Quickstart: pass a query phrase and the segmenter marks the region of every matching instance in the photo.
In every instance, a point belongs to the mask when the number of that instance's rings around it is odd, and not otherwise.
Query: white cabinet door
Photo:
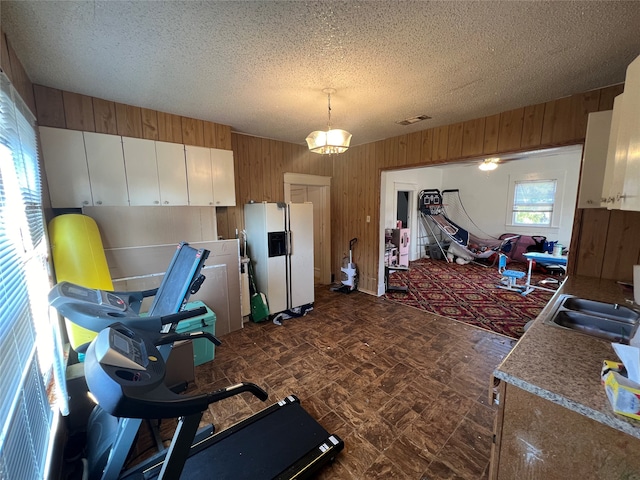
[[[189,194],[189,205],[196,206],[214,206],[212,184],[212,174],[210,152],[210,148],[191,146],[185,146],[188,188]]]
[[[127,186],[128,187],[129,203],[132,206],[147,206],[160,205],[160,193],[156,160],[156,153],[155,142],[151,140],[140,139],[128,137],[122,137]]]
[[[640,211],[640,56],[629,65],[627,71],[624,92],[624,100],[626,107],[624,111],[626,115],[625,118],[629,128],[626,157],[626,166],[622,189],[622,194],[620,208],[624,210],[629,210]]]
[[[608,204],[608,208],[613,209],[618,209],[621,207],[624,183],[624,179],[626,174],[627,158],[627,153],[630,133],[630,126],[628,120],[629,115],[627,98],[627,94],[624,93],[615,98],[621,98],[619,105],[621,109],[617,133],[614,161],[613,174],[610,189],[610,196],[612,203]]]
[[[39,127],[43,159],[52,204],[53,208],[78,208],[85,206],[92,205],[92,197],[82,131],[69,130],[47,127]]]
[[[155,142],[160,195],[162,205],[169,205],[173,206],[182,205],[188,205],[189,203],[185,157],[185,146],[181,144],[162,142]]]
[[[602,194],[601,207],[611,208],[614,199],[613,186],[614,171],[616,163],[615,161],[619,128],[621,116],[622,108],[623,95],[621,94],[614,99],[614,106],[612,114],[610,133],[608,144],[606,165],[604,174]]]
[[[215,206],[236,206],[235,191],[234,162],[232,150],[211,149],[213,193]]]
[[[590,113],[589,115],[583,154],[583,161],[579,192],[578,204],[578,208],[599,208],[601,202],[603,186],[603,181],[607,157],[609,137],[611,128],[612,110]]]
[[[84,132],[85,148],[94,205],[115,206],[124,206],[129,205],[122,145],[122,137],[114,135],[101,134],[89,132]]]

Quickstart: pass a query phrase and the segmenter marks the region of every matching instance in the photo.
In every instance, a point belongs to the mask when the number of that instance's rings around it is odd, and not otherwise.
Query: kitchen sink
[[[640,313],[629,308],[615,304],[595,301],[563,294],[557,301],[557,306],[552,312],[547,322],[557,326],[573,330],[585,334],[605,339],[612,342],[628,344],[638,328]]]
[[[631,323],[637,322],[640,317],[639,313],[629,308],[616,304],[612,304],[574,297],[570,297],[565,299],[562,304],[564,308],[571,310],[583,312],[583,313]]]

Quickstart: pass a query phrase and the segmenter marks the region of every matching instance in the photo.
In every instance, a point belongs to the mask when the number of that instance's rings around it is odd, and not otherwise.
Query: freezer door
[[[285,228],[285,208],[280,208],[274,203],[256,203],[245,205],[244,211],[245,219],[245,226],[250,256],[253,262],[257,286],[258,290],[266,295],[269,306],[270,314],[275,314],[287,309],[287,303],[288,293],[286,276],[287,266],[287,256],[269,256],[269,233],[276,232],[283,232]]]
[[[294,308],[303,305],[314,303],[314,258],[313,207],[312,203],[303,203],[299,204],[289,203],[288,210],[289,247],[290,249],[288,274],[289,278],[289,308]]]

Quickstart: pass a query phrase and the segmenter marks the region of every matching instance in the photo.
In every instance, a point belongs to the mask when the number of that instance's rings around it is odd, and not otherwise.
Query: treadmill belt
[[[246,479],[257,480],[274,478],[323,442],[329,437],[329,433],[297,403],[291,403],[280,408],[224,438],[224,432],[219,433],[221,439],[211,438],[212,444],[188,459],[182,473],[182,479],[208,478],[241,480]]]

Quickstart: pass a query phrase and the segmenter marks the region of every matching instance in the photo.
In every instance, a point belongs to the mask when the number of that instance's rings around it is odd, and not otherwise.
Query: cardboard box
[[[605,388],[606,393],[615,413],[630,417],[635,419],[640,420],[640,384],[633,383],[623,375],[626,373],[623,363],[605,360],[601,372],[601,378]]]

